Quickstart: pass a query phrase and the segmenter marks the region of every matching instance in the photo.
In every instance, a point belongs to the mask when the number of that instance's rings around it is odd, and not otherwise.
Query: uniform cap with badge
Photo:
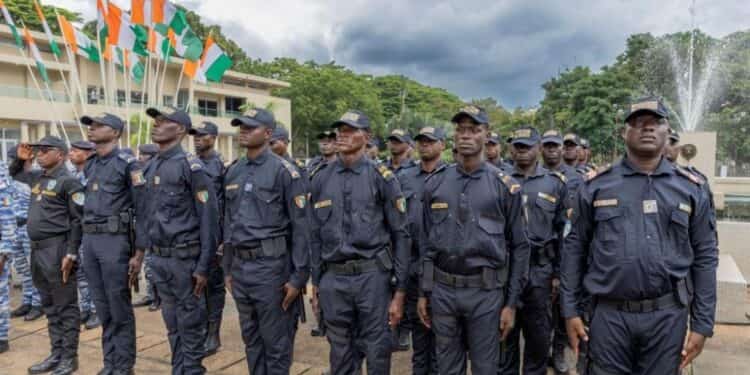
[[[81,141],[76,141],[71,143],[71,148],[87,151],[91,151],[95,149],[95,144],[91,142],[80,140]]]
[[[50,135],[44,137],[39,141],[35,143],[31,143],[28,145],[34,148],[43,147],[47,147],[56,148],[66,152],[69,150],[65,142],[61,138]]]
[[[188,132],[188,134],[195,136],[211,135],[216,136],[218,135],[218,127],[215,123],[208,121],[204,121],[197,126],[191,128]]]
[[[330,126],[333,128],[338,128],[343,125],[350,126],[357,129],[370,129],[370,124],[369,117],[362,112],[358,110],[349,110]]]
[[[421,128],[418,134],[414,139],[418,141],[421,139],[426,139],[434,141],[444,141],[446,137],[445,131],[439,127],[428,126]]]
[[[680,142],[680,136],[678,132],[671,128],[669,130],[669,140],[676,144]]]
[[[285,141],[283,142],[289,143],[290,139],[289,133],[287,129],[283,127],[279,126],[277,126],[273,131],[271,136],[270,141]]]
[[[577,146],[580,145],[580,139],[577,134],[573,133],[566,133],[563,138],[563,143],[566,145],[572,144]]]
[[[81,117],[80,122],[85,125],[89,126],[93,124],[98,124],[107,126],[115,130],[123,130],[125,126],[125,122],[119,117],[113,114],[108,113],[104,113],[99,116],[85,116]]]
[[[537,145],[541,139],[539,134],[537,130],[530,126],[524,126],[514,131],[512,136],[513,138],[511,143],[514,145],[523,144],[521,145],[532,146]]]
[[[192,128],[192,121],[189,115],[185,111],[172,107],[172,113],[163,112],[157,109],[152,107],[147,109],[146,112],[149,116],[155,119],[159,119],[161,118],[182,125],[186,127],[188,131]]]
[[[333,131],[327,130],[317,134],[316,138],[317,140],[328,139],[336,139],[336,133]]]
[[[487,143],[495,144],[496,145],[501,143],[500,140],[500,135],[498,134],[499,133],[491,132],[488,137],[487,139]]]
[[[254,108],[246,111],[243,115],[233,119],[230,126],[242,126],[251,128],[264,127],[271,129],[275,129],[276,123],[274,114],[270,111],[260,108]]]
[[[463,117],[468,117],[478,124],[489,124],[489,119],[488,115],[484,109],[478,106],[472,105],[467,105],[459,110],[452,118],[451,122],[456,123]]]
[[[650,96],[646,97],[640,98],[632,102],[628,108],[625,118],[625,122],[627,123],[634,117],[641,114],[648,113],[660,118],[669,118],[669,111],[661,100],[656,97]]]
[[[394,129],[390,134],[387,139],[389,141],[395,140],[395,141],[403,143],[410,143],[411,139],[410,135],[405,131],[401,129]]]
[[[562,145],[563,143],[563,138],[561,134],[558,130],[551,129],[544,132],[541,139],[542,144],[553,143],[553,144]]]

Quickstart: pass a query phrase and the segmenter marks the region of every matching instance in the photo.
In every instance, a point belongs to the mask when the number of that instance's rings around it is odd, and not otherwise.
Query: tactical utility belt
[[[659,297],[651,299],[635,300],[620,300],[604,298],[600,297],[596,298],[596,304],[608,306],[624,312],[635,313],[646,313],[678,307],[686,307],[689,303],[689,298],[685,280],[682,280],[677,283],[675,290],[669,293]]]
[[[499,269],[484,267],[480,273],[473,275],[460,275],[447,272],[435,267],[432,261],[425,261],[424,265],[422,283],[422,289],[426,292],[431,292],[435,282],[456,288],[480,288],[488,290],[502,288],[506,285],[508,277],[508,267],[503,267]]]
[[[531,253],[532,263],[538,266],[544,266],[552,263],[555,258],[554,246],[553,242],[551,242],[540,248],[531,249]]]
[[[200,254],[201,250],[199,241],[189,243],[178,245],[174,247],[166,247],[152,246],[150,250],[151,253],[160,257],[176,257],[182,259],[196,258]]]
[[[393,268],[393,262],[388,248],[378,252],[374,259],[357,259],[340,262],[325,262],[325,272],[330,272],[337,275],[347,275],[351,276],[381,270],[379,271],[391,272]]]
[[[67,239],[67,235],[63,234],[63,235],[54,236],[43,240],[35,241],[30,241],[31,248],[37,249],[41,249],[59,244]]]
[[[107,217],[106,223],[82,224],[83,233],[90,234],[124,234],[129,233],[131,217],[129,213],[125,212],[118,215]]]
[[[251,261],[263,258],[278,258],[287,254],[287,239],[285,235],[272,238],[238,245],[226,244],[224,246],[224,250],[225,254],[231,253],[234,257],[242,260]]]

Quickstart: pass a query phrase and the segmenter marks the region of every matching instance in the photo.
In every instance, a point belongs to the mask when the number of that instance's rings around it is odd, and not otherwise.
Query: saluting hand
[[[589,340],[584,323],[580,317],[576,317],[567,319],[566,324],[566,330],[569,338],[569,342],[571,347],[574,351],[577,358],[579,352],[579,345],[580,341],[588,342]]]
[[[194,294],[196,297],[200,297],[203,293],[207,284],[207,277],[194,272],[193,276],[194,284]]]
[[[282,310],[287,311],[289,307],[295,300],[298,296],[301,291],[290,283],[286,282],[283,287],[284,298],[282,302]]]
[[[27,143],[20,143],[17,148],[17,156],[19,160],[21,160],[25,161],[30,160],[34,158],[32,147]]]

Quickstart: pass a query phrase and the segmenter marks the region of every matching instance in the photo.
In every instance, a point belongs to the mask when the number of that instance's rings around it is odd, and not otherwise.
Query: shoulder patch
[[[297,159],[295,159],[295,163],[298,168],[300,168],[304,169],[306,167],[305,163],[301,160]]]
[[[553,171],[550,173],[560,179],[563,183],[567,183],[567,179],[565,176],[565,175],[558,171]]]
[[[703,185],[704,183],[703,179],[702,179],[686,169],[682,167],[678,166],[674,167],[678,173],[679,174],[688,179],[692,182],[698,185]]]
[[[585,181],[589,181],[601,175],[606,173],[611,170],[612,166],[612,164],[607,164],[597,169],[592,169],[584,175],[584,179]]]
[[[118,155],[119,158],[123,160],[127,163],[129,164],[135,162],[136,160],[137,159],[133,156],[124,152],[120,152]]]
[[[309,174],[309,178],[311,179],[320,171],[326,167],[328,163],[324,162],[320,162],[310,172]]]
[[[199,171],[203,169],[203,165],[199,158],[192,154],[188,153],[185,154],[185,155],[191,170],[192,171],[194,172]]]
[[[393,178],[394,178],[393,172],[384,164],[379,164],[377,167],[378,172],[382,175],[384,179],[389,180]]]
[[[497,176],[500,181],[507,187],[511,194],[514,194],[521,190],[521,186],[510,176],[501,171],[497,172]]]
[[[293,166],[290,162],[283,158],[279,158],[281,162],[285,168],[290,173],[292,178],[295,179],[299,178],[301,176],[299,172],[294,165]]]

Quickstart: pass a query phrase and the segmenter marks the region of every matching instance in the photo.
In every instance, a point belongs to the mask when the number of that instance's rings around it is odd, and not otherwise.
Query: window
[[[126,97],[125,91],[123,90],[117,90],[117,100],[118,106],[122,106],[125,105]]]
[[[177,103],[177,107],[182,109],[186,108],[188,100],[188,91],[184,89],[178,91]]]
[[[2,160],[7,162],[7,151],[12,147],[19,143],[20,137],[20,129],[8,129],[2,128],[0,131],[0,151],[2,154]]]
[[[141,104],[143,103],[148,104],[148,94],[143,94],[142,92],[138,91],[131,91],[131,104]]]
[[[218,117],[218,104],[216,101],[204,99],[198,99],[198,106],[199,114],[206,116],[214,117]]]
[[[103,101],[104,97],[104,92],[103,88],[99,88],[95,86],[88,86],[87,89],[87,98],[88,104],[99,104],[99,101]]]
[[[174,97],[170,95],[164,95],[163,97],[162,104],[163,106],[168,107],[174,106]]]
[[[240,115],[242,112],[242,108],[246,102],[246,98],[230,97],[225,97],[225,113],[231,116]]]

